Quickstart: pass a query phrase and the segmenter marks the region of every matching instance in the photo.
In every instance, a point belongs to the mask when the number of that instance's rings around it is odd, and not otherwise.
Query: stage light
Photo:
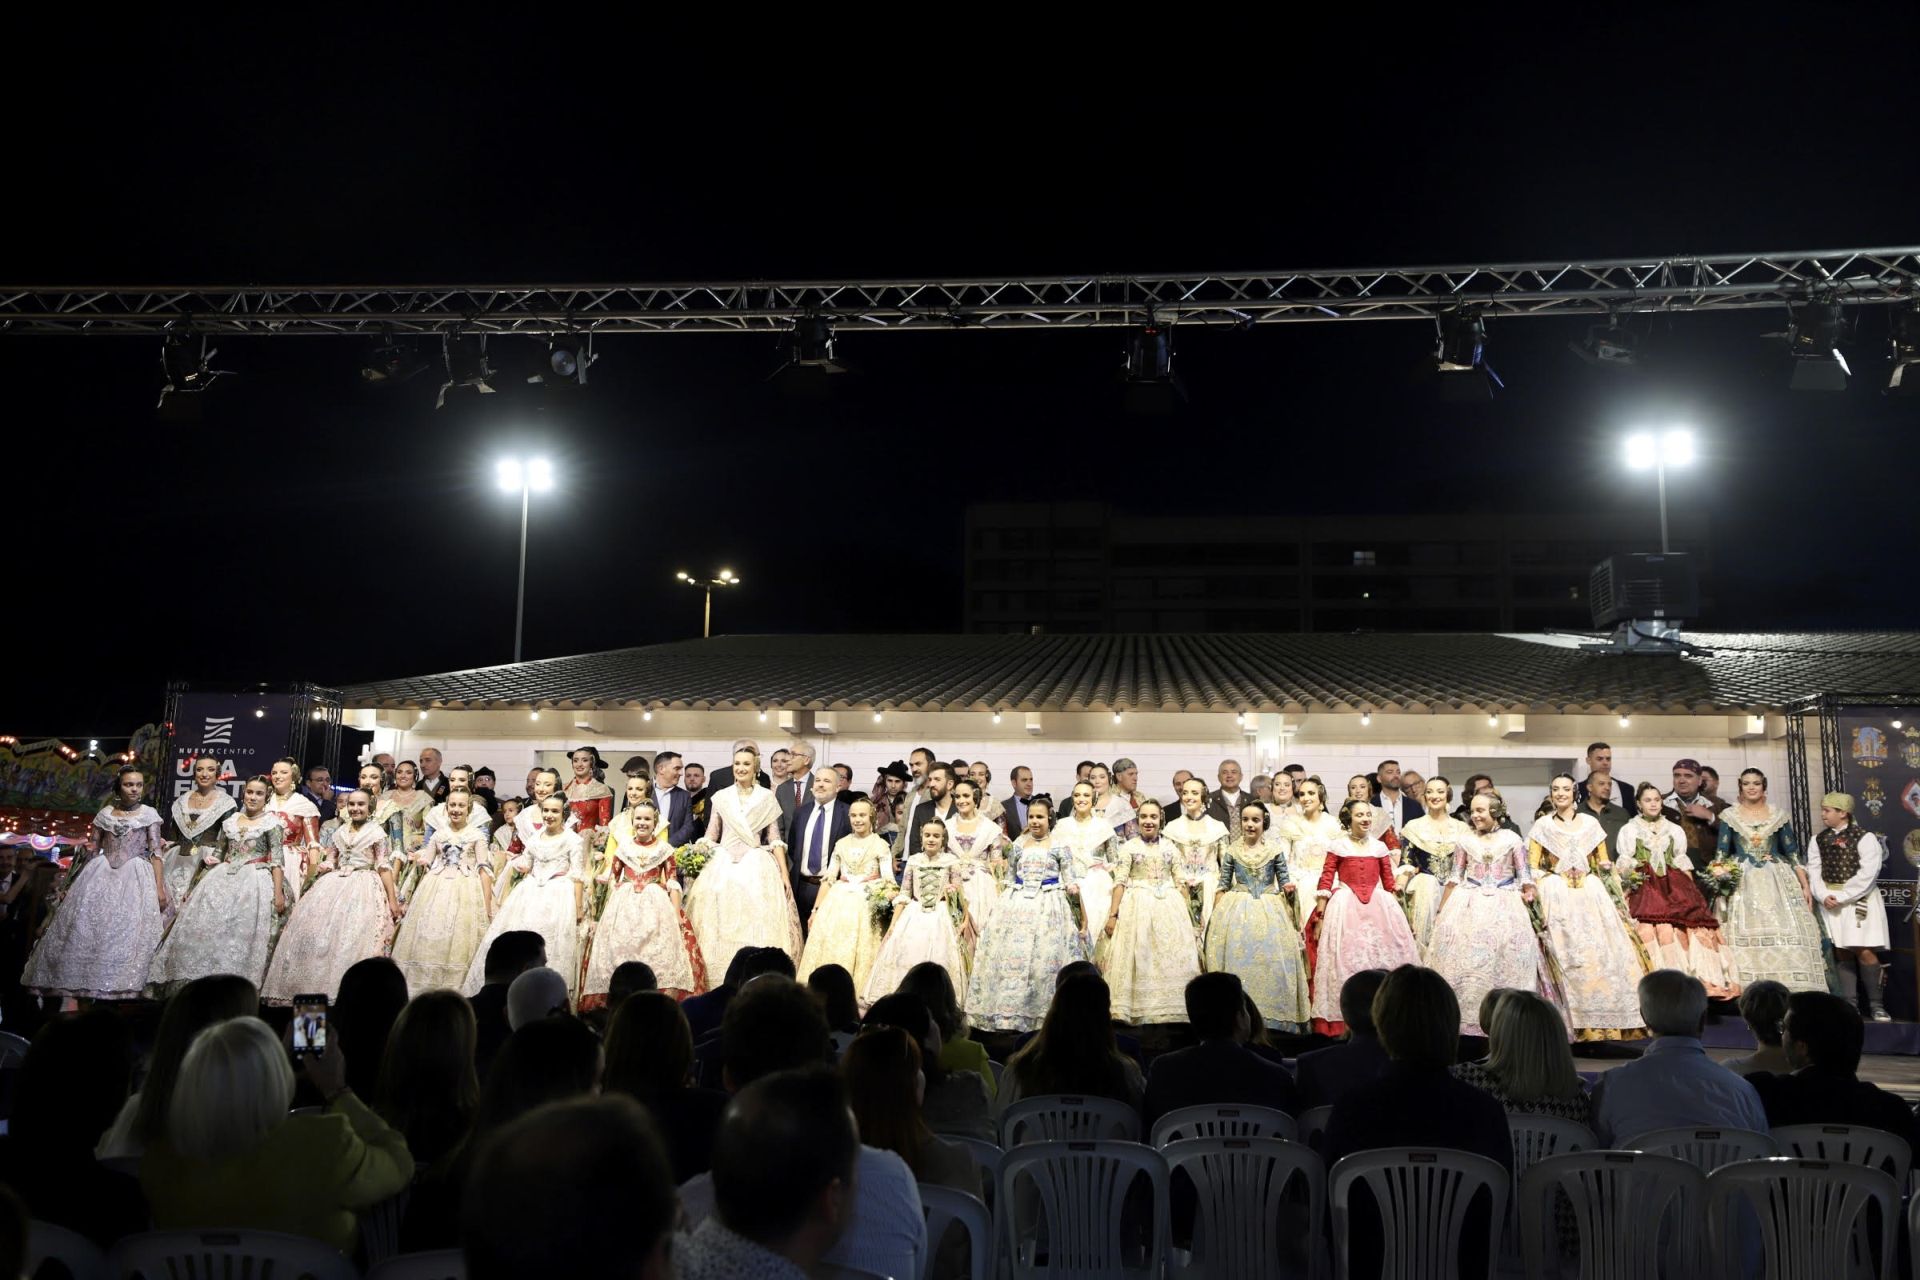
[[[1499,722],[1497,714],[1489,714],[1488,719],[1488,725],[1491,727],[1497,727]]]
[[[1891,330],[1890,339],[1892,366],[1886,391],[1888,395],[1907,396],[1920,396],[1920,305],[1894,310],[1891,314]]]
[[[879,724],[882,720],[883,714],[880,710],[874,710],[872,717],[874,722]]]
[[[539,717],[539,713],[537,710],[530,712],[530,721],[538,721]]]
[[[1169,413],[1188,397],[1185,384],[1175,371],[1170,328],[1150,318],[1129,334],[1123,371],[1124,389],[1123,405],[1130,413]]]
[[[796,319],[787,339],[788,359],[782,369],[797,367],[814,370],[824,374],[837,374],[849,371],[848,366],[835,358],[835,333],[831,318],[807,314]]]
[[[549,492],[553,486],[553,470],[551,462],[544,458],[533,458],[526,465],[526,471],[528,488],[534,492]]]
[[[1116,726],[1122,722],[1122,713],[1117,710],[1112,713],[1112,721]]]
[[[1360,719],[1361,724],[1364,728],[1371,725],[1371,717],[1370,712],[1363,712]]]
[[[555,336],[549,340],[545,359],[546,369],[527,378],[529,384],[540,384],[553,389],[585,387],[588,371],[597,358],[592,348],[593,336],[590,332],[584,336],[574,333],[567,333]]]
[[[1903,727],[1902,720],[1896,719],[1891,721],[1891,727],[1896,730],[1901,730]]]
[[[758,713],[758,720],[762,723],[766,722],[767,713],[763,710]]]
[[[1597,367],[1618,370],[1630,370],[1638,367],[1638,335],[1620,324],[1617,317],[1611,316],[1607,324],[1589,327],[1582,341],[1568,343],[1569,349],[1584,361]]]
[[[1850,335],[1841,304],[1831,298],[1822,298],[1789,308],[1789,323],[1785,333],[1768,336],[1785,338],[1792,361],[1789,388],[1799,391],[1845,391],[1851,371],[1840,348]]]
[[[99,740],[89,740],[89,751],[97,751],[99,748]]]
[[[643,712],[642,720],[649,723],[652,719],[652,713],[650,709]]]
[[[1002,717],[1000,712],[997,711],[992,714],[992,723],[996,725],[1001,724]]]
[[[1456,308],[1436,317],[1437,345],[1434,360],[1435,371],[1445,376],[1441,384],[1443,396],[1448,399],[1480,400],[1491,398],[1496,388],[1503,388],[1504,384],[1485,359],[1485,319],[1479,312],[1465,308]]]
[[[317,709],[312,712],[312,718],[315,720],[323,719],[323,712]]]
[[[393,385],[409,380],[427,369],[429,365],[414,348],[397,343],[388,338],[371,351],[360,369],[360,376],[364,384],[375,387]]]
[[[161,357],[163,384],[156,407],[162,419],[173,421],[199,421],[201,410],[199,395],[227,371],[213,370],[210,362],[219,351],[210,347],[206,338],[186,333],[170,332],[164,337]]]
[[[1236,725],[1244,728],[1246,723],[1246,716],[1243,712],[1236,715]]]
[[[425,720],[428,716],[428,712],[426,710],[422,710],[417,713],[417,722]]]
[[[266,713],[264,708],[257,708],[254,713],[256,718],[264,718]]]
[[[1630,727],[1630,717],[1623,712],[1618,718],[1619,727],[1624,729]]]
[[[458,387],[468,387],[480,394],[494,394],[495,390],[487,380],[494,375],[486,354],[487,335],[483,334],[473,337],[454,333],[443,337],[443,357],[447,379],[441,386],[435,408],[444,407],[448,391]]]

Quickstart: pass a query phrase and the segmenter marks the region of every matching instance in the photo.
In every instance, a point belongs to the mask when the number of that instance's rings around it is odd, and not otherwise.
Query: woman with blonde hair
[[[1529,990],[1505,990],[1494,1003],[1489,1031],[1489,1053],[1486,1058],[1453,1066],[1454,1077],[1483,1090],[1498,1100],[1509,1114],[1542,1114],[1590,1126],[1592,1122],[1591,1102],[1575,1069],[1563,1015],[1552,1003]]]

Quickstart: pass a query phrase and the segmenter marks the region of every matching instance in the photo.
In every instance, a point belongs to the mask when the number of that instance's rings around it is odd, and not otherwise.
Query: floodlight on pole
[[[1693,433],[1685,427],[1673,427],[1656,434],[1649,431],[1636,432],[1628,437],[1625,443],[1625,456],[1628,467],[1634,470],[1655,469],[1657,476],[1662,555],[1670,552],[1669,529],[1666,493],[1666,475],[1668,467],[1682,467],[1692,464],[1696,457]]]
[[[543,457],[530,458],[504,457],[496,462],[496,478],[502,492],[520,494],[522,509],[514,650],[513,662],[520,663],[522,656],[522,647],[530,498],[532,492],[547,492],[554,487],[554,474],[550,460]]]
[[[703,591],[705,595],[703,618],[703,638],[711,638],[711,610],[712,594],[714,589],[741,585],[741,581],[730,569],[723,568],[711,579],[697,579],[682,570],[675,575],[678,580]]]

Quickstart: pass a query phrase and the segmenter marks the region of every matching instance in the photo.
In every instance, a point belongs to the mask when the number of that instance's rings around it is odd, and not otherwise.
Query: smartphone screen
[[[325,1053],[327,1046],[327,1024],[329,999],[326,994],[296,995],[293,1003],[292,1052],[296,1058],[307,1052],[319,1057]]]

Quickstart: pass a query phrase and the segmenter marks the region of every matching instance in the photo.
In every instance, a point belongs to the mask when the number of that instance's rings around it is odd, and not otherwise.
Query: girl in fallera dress
[[[455,766],[447,771],[447,792],[450,796],[455,790],[469,793],[470,807],[467,825],[478,830],[491,842],[492,812],[474,790],[471,770],[464,766]],[[429,810],[425,819],[428,841],[437,830],[444,829],[449,823],[444,798]]]
[[[371,797],[358,789],[344,798],[349,820],[336,830],[318,868],[319,876],[292,909],[260,990],[263,1003],[289,1006],[297,995],[318,992],[337,997],[341,978],[350,967],[364,959],[385,955],[404,908],[397,896],[385,831],[370,819]]]
[[[1392,970],[1404,965],[1419,965],[1419,954],[1408,922],[1394,895],[1395,869],[1392,854],[1374,834],[1374,816],[1371,802],[1358,798],[1347,800],[1340,815],[1347,834],[1325,857],[1316,895],[1322,902],[1310,927],[1318,932],[1317,965],[1312,982],[1313,1030],[1327,1035],[1343,1035],[1346,1026],[1340,1016],[1339,993],[1346,980],[1364,969]]]
[[[38,995],[109,1000],[139,999],[147,985],[152,957],[160,943],[171,904],[164,880],[162,818],[144,802],[144,771],[131,765],[118,770],[112,801],[95,816],[89,837],[93,850],[71,879],[23,970],[20,985]]]
[[[257,776],[244,783],[242,811],[227,815],[213,844],[199,846],[200,871],[153,960],[148,987],[154,998],[164,999],[192,980],[215,974],[235,974],[258,986],[264,981],[268,963],[289,905],[284,889],[283,824],[266,809],[271,784],[267,777]]]
[[[1758,769],[1747,769],[1738,777],[1739,801],[1718,813],[1717,860],[1733,862],[1741,868],[1741,878],[1732,896],[1715,903],[1731,972],[1742,984],[1772,978],[1791,990],[1827,990],[1821,928],[1816,918],[1801,845],[1787,815],[1767,802],[1767,777]]]
[[[171,901],[183,903],[190,885],[201,866],[206,852],[217,848],[222,822],[239,807],[220,783],[220,762],[212,756],[199,756],[192,763],[192,789],[176,798],[170,808],[170,831],[173,841],[172,851],[164,860],[164,875]]]
[[[559,775],[556,770],[541,768],[533,772],[529,800],[515,820],[518,834],[523,848],[546,828],[542,807],[547,797],[560,795]],[[567,827],[573,830],[577,825],[577,816],[570,809],[567,813]]]
[[[268,772],[271,788],[266,810],[277,817],[285,827],[282,850],[284,887],[290,902],[297,902],[311,868],[323,857],[318,833],[320,822],[319,808],[297,790],[300,773],[300,764],[289,756],[276,761]]]
[[[1298,890],[1294,906],[1297,923],[1303,936],[1315,905],[1314,891],[1318,886],[1326,857],[1345,837],[1339,820],[1326,809],[1326,785],[1317,775],[1302,780],[1296,787],[1301,813],[1292,830],[1287,852],[1291,880]],[[1310,967],[1316,952],[1313,938],[1306,937]]]
[[[468,790],[449,790],[442,819],[414,860],[420,871],[391,955],[414,993],[439,988],[457,989],[464,980],[489,921],[493,884],[486,829],[473,821],[474,802]]]
[[[1064,845],[1073,854],[1075,878],[1086,917],[1086,925],[1097,952],[1104,952],[1104,934],[1097,934],[1110,910],[1113,887],[1112,864],[1117,846],[1114,830],[1095,810],[1093,784],[1085,781],[1075,784],[1071,791],[1071,810],[1054,827],[1053,840],[1056,845]]]
[[[1208,791],[1205,781],[1189,777],[1180,787],[1181,812],[1162,825],[1163,838],[1171,840],[1180,853],[1179,879],[1189,891],[1202,895],[1202,928],[1209,920],[1212,905],[1210,891],[1219,879],[1224,851],[1231,836],[1224,824],[1205,812],[1208,801]]]
[[[1727,952],[1722,948],[1719,925],[1692,875],[1696,870],[1688,854],[1685,832],[1663,814],[1664,797],[1660,786],[1642,782],[1634,796],[1636,814],[1621,827],[1613,860],[1619,874],[1638,874],[1641,882],[1627,894],[1627,904],[1644,948],[1657,966],[1679,969],[1700,979],[1713,999],[1734,999],[1740,994],[1741,982],[1729,969]]]
[[[1392,854],[1400,848],[1399,838],[1393,827],[1392,816],[1385,806],[1374,803],[1374,782],[1368,775],[1358,774],[1350,777],[1347,787],[1347,801],[1366,801],[1372,815],[1370,833],[1371,837],[1382,842]]]
[[[823,871],[823,884],[808,924],[806,942],[796,977],[802,984],[815,969],[831,964],[839,965],[851,975],[856,992],[865,990],[885,932],[872,916],[871,895],[883,880],[891,888],[892,853],[888,841],[874,830],[875,805],[865,797],[854,800],[847,810],[851,833],[836,842]]]
[[[962,939],[963,949],[970,955],[977,942],[978,930],[984,927],[998,899],[999,883],[994,867],[1003,863],[1002,853],[1008,841],[1002,827],[982,815],[979,808],[980,786],[970,779],[962,779],[954,785],[954,811],[946,820],[948,844],[956,856],[962,894],[967,907],[968,927]]]
[[[623,812],[612,820],[608,832],[608,866],[599,879],[610,886],[600,919],[594,924],[580,1007],[590,1009],[606,1004],[615,970],[626,961],[643,961],[652,968],[658,989],[678,999],[706,991],[709,979],[691,926],[682,910],[676,851],[658,832],[660,816],[649,779],[628,779]]]
[[[1438,775],[1423,784],[1424,815],[1405,824],[1399,886],[1415,939],[1425,953],[1429,944],[1434,917],[1444,881],[1451,875],[1456,845],[1470,827],[1450,814],[1453,796],[1450,780]]]
[[[1180,875],[1180,851],[1160,834],[1163,811],[1158,801],[1145,800],[1137,814],[1139,834],[1120,845],[1114,865],[1114,901],[1103,927],[1108,941],[1105,967],[1114,1018],[1137,1024],[1185,1022],[1185,985],[1200,974],[1197,913]]]
[[[1582,1040],[1617,1039],[1642,1027],[1637,990],[1638,980],[1651,970],[1614,883],[1603,829],[1593,814],[1577,809],[1574,778],[1565,773],[1552,778],[1548,798],[1550,811],[1536,820],[1528,834],[1529,860],[1535,877],[1549,940],[1565,986],[1564,995],[1573,1027]]]
[[[1266,803],[1269,815],[1269,837],[1285,844],[1291,839],[1291,829],[1301,816],[1301,810],[1292,776],[1284,773],[1275,773],[1270,782],[1270,798]]]
[[[1083,928],[1075,922],[1069,899],[1078,895],[1072,851],[1053,840],[1050,802],[1038,795],[1029,803],[1027,830],[1010,846],[1006,885],[992,917],[979,939],[966,989],[965,1011],[975,1027],[991,1031],[1031,1031],[1042,1023],[1052,1001],[1056,975],[1065,964],[1088,958],[1089,950]]]
[[[546,825],[527,842],[525,851],[509,864],[509,876],[494,890],[498,906],[468,968],[462,989],[469,997],[478,993],[485,982],[485,956],[494,939],[513,929],[537,932],[545,943],[548,965],[565,978],[570,1000],[576,998],[580,979],[580,924],[586,909],[586,874],[582,842],[577,833],[568,829],[566,803],[559,795],[549,794],[539,806]]]
[[[1299,890],[1291,878],[1286,846],[1270,836],[1265,808],[1251,803],[1241,808],[1239,838],[1227,847],[1217,884],[1210,889],[1215,904],[1205,934],[1204,958],[1206,971],[1240,974],[1245,991],[1260,1010],[1265,1027],[1288,1032],[1304,1032],[1311,1017],[1305,948],[1293,904]]]
[[[907,858],[899,893],[894,900],[893,919],[873,965],[862,995],[868,1004],[894,991],[909,970],[924,962],[938,963],[946,970],[956,990],[965,988],[968,972],[955,916],[965,917],[956,857],[946,847],[947,830],[942,819],[927,820],[921,831],[921,851]]]
[[[716,849],[687,895],[687,911],[710,973],[725,973],[735,953],[745,947],[774,946],[786,951],[798,963],[802,950],[802,932],[792,891],[778,802],[770,789],[758,785],[759,751],[748,743],[732,754],[733,785],[712,791],[706,837]]]
[[[1487,992],[1499,989],[1530,990],[1559,1005],[1558,992],[1527,906],[1537,898],[1524,841],[1504,826],[1505,805],[1497,796],[1486,792],[1470,799],[1466,829],[1456,837],[1428,948],[1428,965],[1447,979],[1457,995],[1463,1019],[1462,1035],[1479,1036],[1487,1034],[1477,1021]]]
[[[564,791],[572,820],[571,824],[581,835],[592,871],[596,878],[607,869],[608,861],[604,850],[606,835],[613,818],[614,792],[599,778],[606,766],[594,747],[575,748],[568,756],[572,775]]]
[[[1089,774],[1089,782],[1093,789],[1093,812],[1115,832],[1116,846],[1138,834],[1137,815],[1129,800],[1115,788],[1110,767],[1103,763],[1096,763]]]

